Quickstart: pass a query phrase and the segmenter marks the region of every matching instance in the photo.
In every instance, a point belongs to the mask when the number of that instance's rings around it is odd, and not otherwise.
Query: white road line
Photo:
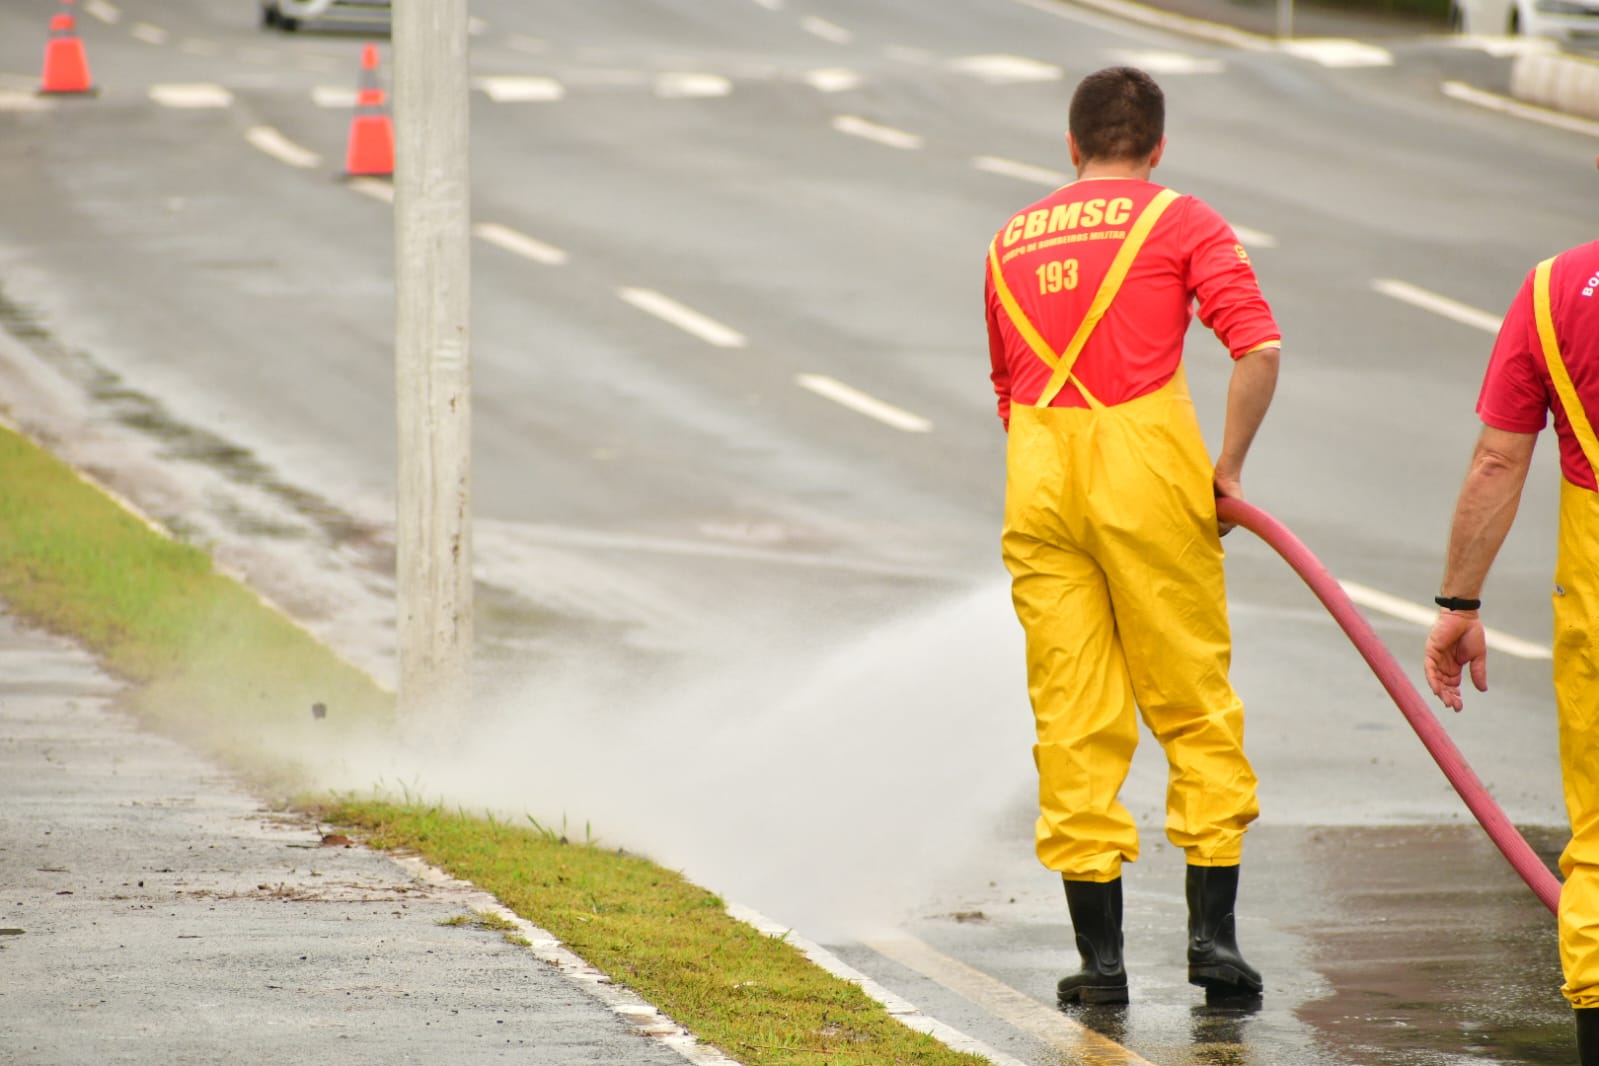
[[[121,19],[121,11],[115,5],[105,0],[86,0],[84,8],[91,16],[107,24],[115,24]]]
[[[1424,606],[1354,582],[1340,580],[1339,584],[1355,604],[1397,619],[1430,628],[1438,616],[1437,608]],[[1495,629],[1484,627],[1488,647],[1516,657],[1528,659],[1552,659],[1552,651],[1549,647],[1530,642]]]
[[[520,934],[523,948],[584,994],[601,1003],[633,1031],[679,1054],[690,1066],[738,1066],[737,1062],[711,1045],[701,1043],[685,1027],[574,953],[555,935],[519,915],[483,891],[412,855],[391,860],[412,878],[429,886],[433,894],[444,895],[465,908],[495,915]]]
[[[923,138],[915,134],[870,122],[857,116],[849,115],[839,115],[832,120],[832,127],[839,132],[873,141],[888,146],[904,150],[912,150],[922,147]]]
[[[1183,75],[1221,73],[1227,68],[1225,62],[1221,59],[1196,57],[1185,53],[1153,50],[1112,49],[1109,54],[1118,61],[1138,67],[1152,74]]]
[[[472,226],[473,233],[483,240],[513,254],[547,265],[562,265],[568,260],[568,253],[560,249],[497,223],[477,223]]]
[[[905,432],[925,433],[932,429],[932,423],[923,417],[877,399],[833,378],[823,375],[803,373],[796,376],[796,381],[801,387],[859,413]]]
[[[1025,57],[1005,54],[981,54],[956,58],[948,62],[947,66],[955,71],[969,75],[991,84],[1004,84],[1053,81],[1063,77],[1063,70],[1056,65]]]
[[[142,22],[130,27],[130,35],[136,39],[154,45],[165,44],[169,36],[168,31],[159,26]]]
[[[485,76],[472,79],[472,84],[495,102],[545,102],[558,101],[565,96],[564,86],[552,78],[537,76]]]
[[[1278,239],[1274,236],[1248,227],[1237,225],[1232,225],[1233,230],[1240,243],[1253,248],[1273,248],[1278,247]]]
[[[49,110],[55,106],[55,100],[38,97],[34,91],[25,91],[0,89],[0,112],[25,112]]]
[[[163,106],[180,109],[227,108],[233,101],[233,95],[224,86],[208,83],[172,83],[151,85],[148,91],[149,98]]]
[[[726,910],[730,916],[751,926],[764,935],[779,939],[801,951],[811,962],[835,976],[858,986],[863,993],[883,1006],[890,1014],[908,1027],[931,1036],[957,1051],[980,1056],[999,1066],[1026,1066],[1022,1061],[992,1048],[948,1025],[924,1014],[914,1005],[853,968],[823,947],[745,906],[731,903]]]
[[[728,78],[715,74],[687,72],[667,72],[657,76],[654,91],[657,96],[669,99],[726,97],[732,92],[733,84]]]
[[[1008,177],[1052,188],[1058,188],[1072,180],[1070,175],[1061,171],[994,156],[979,156],[972,159],[972,165],[978,170]]]
[[[862,82],[861,76],[855,72],[841,68],[823,68],[807,72],[803,79],[807,84],[821,92],[828,93],[847,91],[857,88]]]
[[[824,19],[813,16],[807,16],[800,21],[801,28],[818,37],[836,44],[849,44],[854,38],[853,33],[847,29]]]
[[[715,346],[725,348],[744,348],[748,342],[745,336],[737,331],[654,290],[626,287],[617,290],[619,297],[627,303]]]
[[[1441,91],[1450,98],[1519,118],[1537,122],[1571,132],[1599,137],[1599,123],[1578,117],[1556,112],[1481,90],[1457,81],[1448,81],[1441,84]]]
[[[1139,3],[1122,0],[1080,0],[1080,4],[1062,4],[1055,0],[1012,0],[1018,4],[1049,15],[1111,31],[1121,35],[1126,33],[1125,20],[1155,26],[1165,31],[1222,43],[1242,49],[1259,52],[1274,50],[1275,41],[1270,38],[1199,19],[1173,14]],[[1085,11],[1081,5],[1092,7],[1097,11]],[[1096,12],[1103,12],[1115,18],[1106,18]]]
[[[783,0],[753,0],[757,5],[769,11],[778,11],[783,9]]]
[[[1496,334],[1500,329],[1502,318],[1493,314],[1397,279],[1374,279],[1370,286],[1377,292],[1468,326]]]
[[[256,126],[246,132],[246,139],[250,144],[281,162],[294,167],[306,169],[318,166],[321,160],[319,155],[288,140],[277,129],[267,126]]]
[[[1390,66],[1394,64],[1394,56],[1387,50],[1351,39],[1333,38],[1303,38],[1283,41],[1278,46],[1286,53],[1332,68],[1344,68]]]
[[[369,177],[358,177],[346,181],[347,186],[352,190],[376,200],[392,205],[394,201],[394,189],[391,182]]]
[[[939,952],[914,937],[900,934],[865,941],[867,946],[887,958],[925,976],[1000,1019],[1068,1055],[1072,1062],[1092,1063],[1096,1066],[1154,1066],[1147,1060],[1093,1030],[979,970]]]
[[[355,89],[343,86],[317,86],[310,91],[313,102],[317,107],[334,109],[353,108],[357,100],[357,93]]]

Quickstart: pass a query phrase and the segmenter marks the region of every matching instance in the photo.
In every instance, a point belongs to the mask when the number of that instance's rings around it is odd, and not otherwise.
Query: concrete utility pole
[[[396,372],[398,429],[397,590],[401,728],[413,738],[436,738],[452,733],[470,703],[473,630],[469,296],[468,16],[466,0],[393,0],[395,166]]]

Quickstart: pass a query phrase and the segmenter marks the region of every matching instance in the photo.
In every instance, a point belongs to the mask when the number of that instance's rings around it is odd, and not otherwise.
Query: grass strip
[[[813,966],[796,947],[729,917],[722,899],[645,859],[593,845],[569,843],[560,834],[532,824],[521,825],[449,811],[443,807],[344,799],[319,808],[321,818],[348,828],[372,847],[411,852],[491,893],[517,913],[557,936],[581,957],[634,990],[704,1040],[750,1066],[796,1066],[826,1062],[838,1066],[954,1066],[981,1063],[897,1022],[857,987]]]
[[[216,569],[206,552],[164,536],[33,442],[0,425],[0,602],[35,625],[75,638],[97,655],[104,668],[130,683],[122,703],[151,727],[190,743],[279,792],[298,785],[290,754],[311,743],[336,744],[393,717],[393,697],[244,586]],[[717,896],[642,858],[587,844],[569,844],[557,833],[418,803],[321,797],[300,804],[380,848],[406,849],[491,893],[517,913],[552,932],[593,965],[635,990],[701,1038],[750,1066],[802,1064],[965,1066],[981,1062],[902,1025],[855,987],[812,965],[798,950],[732,919]],[[311,714],[314,703],[324,704],[326,717]]]

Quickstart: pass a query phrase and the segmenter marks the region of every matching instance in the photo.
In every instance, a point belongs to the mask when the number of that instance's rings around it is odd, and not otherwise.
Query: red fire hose
[[[1552,912],[1557,911],[1561,885],[1480,782],[1446,731],[1385,646],[1331,574],[1299,539],[1277,520],[1259,508],[1239,499],[1218,499],[1218,515],[1255,533],[1282,556],[1318,597],[1356,647],[1484,830],[1523,880]]]

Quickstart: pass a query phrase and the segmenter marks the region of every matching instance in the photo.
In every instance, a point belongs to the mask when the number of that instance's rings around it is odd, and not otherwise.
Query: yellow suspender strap
[[[1550,258],[1538,264],[1535,272],[1533,289],[1536,326],[1546,362],[1568,422],[1596,476],[1599,476],[1599,440],[1581,403],[1560,352],[1551,311],[1551,273],[1555,258]]]
[[[1048,407],[1071,377],[1072,369],[1088,339],[1118,293],[1126,275],[1152,229],[1166,209],[1181,194],[1169,189],[1162,189],[1143,210],[1129,232],[1095,295],[1088,311],[1065,350],[1057,356],[1043,339],[1014,298],[1005,280],[999,261],[996,237],[990,248],[989,259],[993,283],[1002,304],[1016,329],[1042,361],[1053,369],[1053,374],[1036,403],[1037,407]],[[1079,390],[1093,407],[1103,406],[1078,384]]]

